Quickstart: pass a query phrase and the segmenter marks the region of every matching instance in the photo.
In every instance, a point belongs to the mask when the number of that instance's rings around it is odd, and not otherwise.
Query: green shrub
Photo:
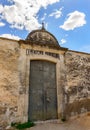
[[[33,122],[29,121],[28,122],[22,123],[11,123],[11,126],[17,128],[19,130],[27,128],[29,128],[35,125]]]

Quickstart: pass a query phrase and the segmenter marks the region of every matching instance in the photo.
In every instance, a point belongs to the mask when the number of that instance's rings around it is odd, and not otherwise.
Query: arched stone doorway
[[[29,120],[36,121],[40,120],[57,119],[57,93],[56,76],[56,64],[48,61],[38,60],[31,60],[30,63],[30,77],[29,94],[29,111],[28,109],[29,117],[28,115]]]

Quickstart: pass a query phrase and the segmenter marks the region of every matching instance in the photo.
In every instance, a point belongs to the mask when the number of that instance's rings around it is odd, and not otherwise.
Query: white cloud
[[[5,26],[5,23],[1,22],[0,21],[0,26]]]
[[[43,16],[41,19],[41,21],[44,21],[45,19],[47,14],[45,12]]]
[[[47,30],[48,26],[48,23],[45,23],[45,27]]]
[[[3,10],[3,6],[1,5],[0,5],[0,12],[1,14]]]
[[[7,0],[13,3],[12,5],[6,5],[4,6],[0,5],[0,11],[1,19],[3,19],[7,21],[10,25],[10,27],[14,28],[23,29],[29,30],[29,31],[33,29],[39,28],[40,26],[38,19],[36,16],[40,9],[42,7],[46,8],[47,6],[60,1],[61,0],[43,0],[45,1],[41,0],[21,0],[23,1],[15,0]]]
[[[11,39],[18,40],[22,38],[19,37],[14,35],[8,34],[4,34],[0,35],[0,37],[2,37]]]
[[[64,23],[64,24],[59,27],[61,28],[68,31],[68,30],[72,30],[78,27],[80,27],[84,25],[85,23],[86,25],[85,14],[84,13],[77,11],[73,11],[75,12],[70,13],[67,15],[68,17]]]
[[[65,39],[61,39],[60,44],[63,44],[67,42]]]
[[[58,9],[60,10],[56,10],[49,15],[51,17],[53,17],[53,15],[56,19],[61,17],[62,15],[62,10],[63,8]]]

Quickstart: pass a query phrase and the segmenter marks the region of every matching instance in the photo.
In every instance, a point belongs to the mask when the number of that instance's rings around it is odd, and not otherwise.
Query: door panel
[[[56,91],[57,90],[48,88],[48,90],[46,94],[46,104],[47,108],[46,113],[47,116],[46,119],[56,119],[57,117],[57,110],[56,112],[57,108],[56,105],[57,107],[56,96]]]
[[[29,97],[29,120],[34,120],[32,121],[51,119],[56,119],[57,117],[57,106],[56,85],[56,65],[53,63],[45,61],[41,61],[37,60],[39,61],[31,61],[30,68],[30,80]]]

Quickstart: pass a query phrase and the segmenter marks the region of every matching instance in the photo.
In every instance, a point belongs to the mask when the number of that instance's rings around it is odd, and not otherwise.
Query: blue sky
[[[37,29],[41,27],[41,23],[44,22],[45,24],[45,28],[54,35],[57,39],[60,45],[60,46],[68,48],[71,50],[73,50],[85,52],[90,53],[90,7],[90,0],[20,0],[22,1],[16,0],[0,0],[0,37],[5,37],[15,39],[24,39],[27,37],[28,33],[35,29]]]

